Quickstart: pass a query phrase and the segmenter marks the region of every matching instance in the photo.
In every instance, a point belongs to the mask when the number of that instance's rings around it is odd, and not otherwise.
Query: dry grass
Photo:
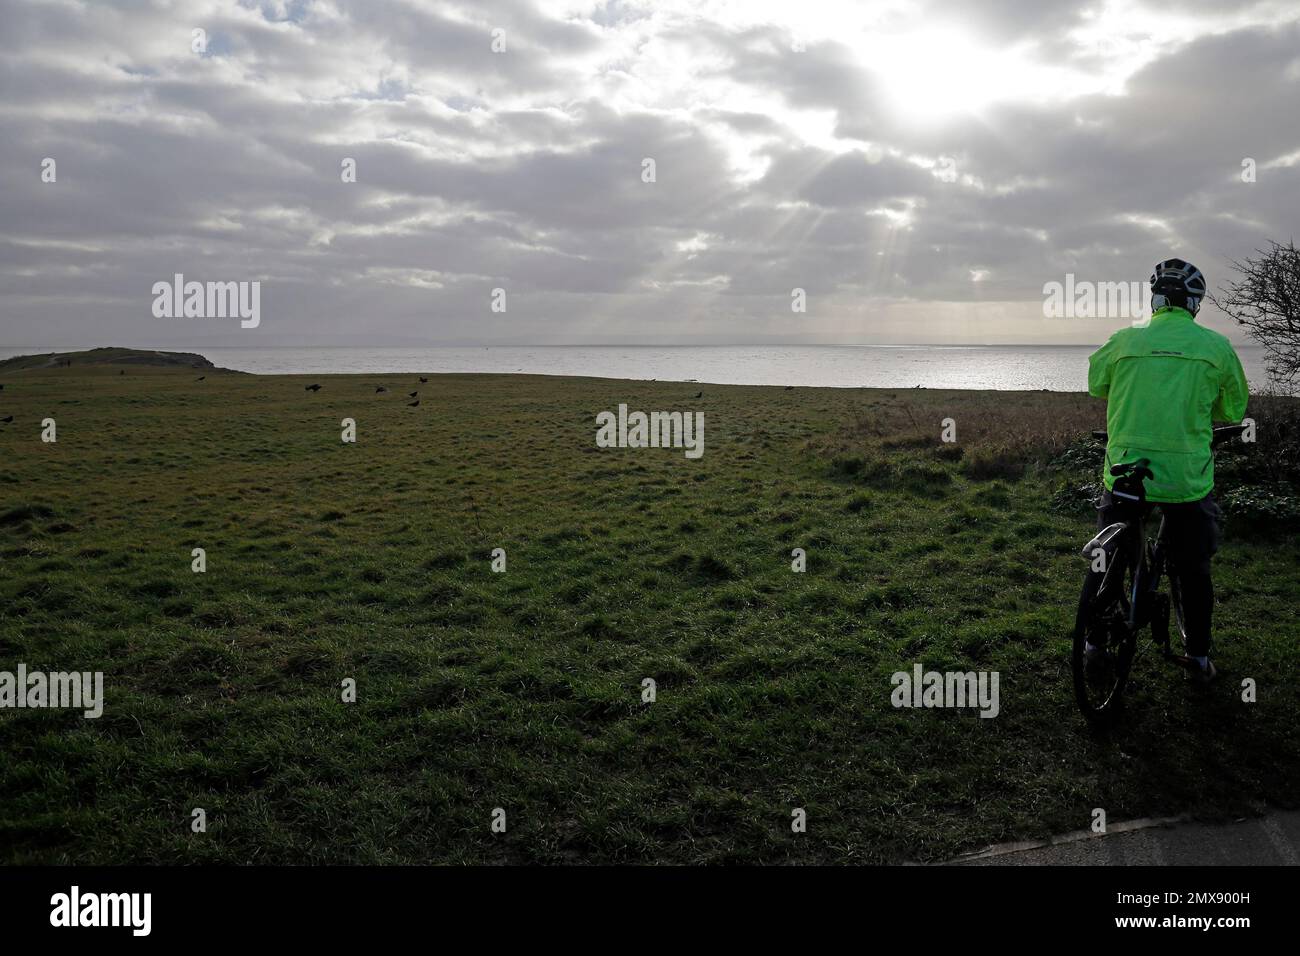
[[[1034,466],[1048,463],[1092,430],[1105,427],[1104,403],[1080,394],[1040,392],[962,393],[921,389],[884,396],[869,394],[843,427],[828,437],[823,447],[842,472],[870,475],[875,463],[902,450],[912,450],[941,461],[960,461],[963,474],[974,479],[1019,478]],[[943,441],[944,419],[953,419],[956,441]]]

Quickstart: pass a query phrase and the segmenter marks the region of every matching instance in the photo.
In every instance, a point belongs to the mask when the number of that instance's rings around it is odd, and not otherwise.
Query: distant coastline
[[[123,365],[196,368],[218,370],[217,366],[207,358],[196,353],[108,347],[94,349],[26,354],[0,358],[0,371],[110,365]]]

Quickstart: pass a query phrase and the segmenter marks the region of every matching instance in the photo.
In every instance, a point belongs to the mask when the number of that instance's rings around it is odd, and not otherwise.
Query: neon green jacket
[[[1155,477],[1145,482],[1149,501],[1174,503],[1200,500],[1213,490],[1212,426],[1215,421],[1238,423],[1245,413],[1248,395],[1246,379],[1239,360],[1227,337],[1196,324],[1188,311],[1171,306],[1156,311],[1148,324],[1120,329],[1089,358],[1089,395],[1107,399],[1107,429],[1109,436],[1103,479],[1106,489],[1113,487],[1110,466],[1147,457]]]

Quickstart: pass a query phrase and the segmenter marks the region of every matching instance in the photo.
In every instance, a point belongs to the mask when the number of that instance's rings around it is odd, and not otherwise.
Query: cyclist
[[[1104,491],[1099,508],[1099,529],[1119,520],[1109,467],[1147,457],[1154,477],[1146,481],[1147,500],[1160,505],[1165,515],[1171,574],[1178,575],[1186,633],[1186,663],[1192,676],[1206,684],[1217,674],[1209,658],[1213,596],[1210,564],[1221,541],[1221,512],[1213,496],[1212,428],[1215,421],[1239,423],[1245,412],[1248,397],[1246,380],[1238,357],[1227,337],[1194,323],[1207,288],[1204,276],[1194,265],[1177,258],[1158,263],[1151,277],[1151,319],[1118,331],[1089,358],[1089,395],[1107,400],[1108,443],[1103,471]],[[1087,658],[1095,659],[1104,649],[1087,644]]]

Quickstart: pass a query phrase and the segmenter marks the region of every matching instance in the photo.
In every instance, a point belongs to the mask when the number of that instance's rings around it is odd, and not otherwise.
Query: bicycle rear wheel
[[[1187,638],[1187,630],[1183,607],[1181,584],[1178,574],[1171,568],[1168,575],[1170,595],[1170,601],[1180,642],[1175,653],[1186,654]]]
[[[1114,722],[1122,708],[1137,639],[1127,626],[1129,607],[1126,585],[1131,579],[1118,552],[1106,574],[1089,572],[1085,579],[1078,606],[1072,642],[1071,663],[1076,700],[1083,716],[1094,727],[1103,728]],[[1085,653],[1088,642],[1101,650],[1090,658]]]

